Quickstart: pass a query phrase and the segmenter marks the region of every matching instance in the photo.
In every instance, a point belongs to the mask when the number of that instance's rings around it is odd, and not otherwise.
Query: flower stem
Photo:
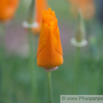
[[[74,93],[74,94],[78,94],[78,85],[80,72],[80,66],[79,68],[80,62],[80,48],[78,46],[76,49],[76,55],[75,62],[75,66],[74,70],[75,68],[74,73],[74,78],[75,76],[74,81],[74,91],[73,89]]]
[[[34,40],[34,36],[31,32],[31,30],[29,30],[29,51],[30,49],[29,54],[30,52],[29,56],[30,56],[29,60],[30,68],[31,76],[32,90],[32,98],[33,102],[31,103],[39,103],[38,95],[37,86],[37,82],[35,78],[36,74],[35,63],[35,58],[34,60],[35,56],[34,44],[35,46]]]
[[[47,103],[53,103],[53,98],[52,87],[51,74],[50,70],[48,73],[47,71],[48,79],[48,85],[49,97],[49,102]]]
[[[30,55],[29,53],[30,57],[29,61],[30,65],[30,71],[31,69],[30,73],[31,71],[31,76],[32,90],[31,88],[32,92],[32,103],[39,103],[38,94],[37,88],[37,84],[35,76],[36,76],[36,71],[35,66],[36,68],[35,63],[35,58],[34,60],[35,56],[35,52],[36,53],[34,49],[34,46],[36,46],[34,42],[35,40],[34,39],[34,35],[32,33],[32,28],[29,28],[28,32],[29,30],[28,34],[29,38],[28,36],[29,40],[29,48],[30,52],[29,50]],[[35,0],[32,0],[30,7],[30,8],[27,20],[28,24],[32,24],[34,20],[34,14]]]

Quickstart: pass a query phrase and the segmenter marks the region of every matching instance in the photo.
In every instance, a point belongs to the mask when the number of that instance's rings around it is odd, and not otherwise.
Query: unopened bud
[[[79,21],[78,25],[79,23],[78,27],[77,32],[75,36],[76,41],[79,42],[81,42],[84,38],[85,40],[85,36],[86,34],[84,20],[82,14],[82,12],[79,8],[78,15],[79,13],[78,20]]]

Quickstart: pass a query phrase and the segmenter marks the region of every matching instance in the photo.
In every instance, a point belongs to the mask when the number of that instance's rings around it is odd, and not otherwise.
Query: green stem
[[[74,93],[74,94],[78,94],[78,85],[80,73],[80,66],[79,68],[80,60],[80,48],[78,46],[76,49],[76,55],[75,62],[75,66],[74,70],[75,68],[74,73],[74,78],[75,76],[74,81],[74,91],[73,89]]]
[[[39,103],[38,94],[37,87],[37,83],[35,78],[36,74],[35,63],[35,58],[34,60],[35,56],[35,52],[34,47],[35,45],[34,40],[34,36],[31,31],[30,29],[29,31],[29,48],[30,52],[29,50],[30,54],[29,53],[30,57],[30,61],[29,59],[30,67],[31,72],[30,70],[31,74],[32,90],[32,98],[33,102],[31,103]]]
[[[48,78],[48,85],[49,97],[49,102],[47,103],[53,103],[53,98],[52,89],[52,85],[51,76],[51,72],[47,72]]]
[[[35,78],[36,74],[35,63],[35,59],[34,61],[35,55],[33,55],[37,52],[34,51],[35,42],[34,44],[34,37],[32,33],[32,28],[29,28],[29,34],[28,32],[29,38],[28,36],[29,40],[29,48],[30,52],[29,50],[30,56],[30,61],[29,59],[30,63],[31,76],[32,88],[32,98],[33,102],[31,103],[39,103],[38,94],[37,87],[37,83]],[[34,20],[34,10],[35,0],[32,0],[30,7],[30,8],[27,20],[28,24],[32,24]]]

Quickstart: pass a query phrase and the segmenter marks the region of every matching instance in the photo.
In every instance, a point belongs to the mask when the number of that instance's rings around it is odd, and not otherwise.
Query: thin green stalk
[[[49,102],[47,103],[53,103],[53,98],[52,87],[51,74],[51,72],[47,72],[48,78],[48,85],[49,97]]]
[[[30,54],[29,53],[30,57],[29,61],[30,65],[30,69],[31,75],[32,89],[32,98],[33,102],[31,103],[39,103],[38,95],[37,86],[37,82],[35,77],[36,73],[35,62],[35,58],[34,60],[35,56],[34,46],[35,46],[34,40],[34,36],[31,32],[31,30],[29,30],[29,48],[30,52],[29,50]]]
[[[79,85],[78,81],[79,83],[80,70],[80,65],[79,67],[80,63],[80,48],[78,46],[76,49],[76,55],[75,62],[74,75],[75,79],[74,77],[74,91],[73,89],[74,93],[74,94],[78,94],[78,83]]]
[[[28,34],[29,38],[28,36],[29,40],[29,48],[30,52],[29,50],[30,56],[29,62],[30,64],[31,75],[32,89],[32,101],[33,99],[32,103],[39,103],[38,95],[37,86],[36,77],[35,79],[36,73],[35,64],[35,60],[34,60],[36,52],[34,50],[35,43],[34,42],[34,35],[32,34],[32,30],[31,29],[33,28],[29,28],[29,33]],[[27,20],[28,24],[32,24],[34,20],[34,12],[35,0],[32,0],[30,7],[30,8]]]

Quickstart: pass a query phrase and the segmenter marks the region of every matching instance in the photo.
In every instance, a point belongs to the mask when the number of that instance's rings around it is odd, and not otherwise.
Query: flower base
[[[30,24],[26,21],[24,21],[22,25],[24,28],[38,28],[39,24],[36,22],[35,22],[31,24]]]
[[[87,45],[88,43],[86,39],[82,40],[81,42],[77,42],[75,38],[72,38],[70,42],[71,42],[71,44],[77,47],[83,47]]]
[[[51,68],[42,68],[46,71],[53,71],[58,69],[58,66]]]

